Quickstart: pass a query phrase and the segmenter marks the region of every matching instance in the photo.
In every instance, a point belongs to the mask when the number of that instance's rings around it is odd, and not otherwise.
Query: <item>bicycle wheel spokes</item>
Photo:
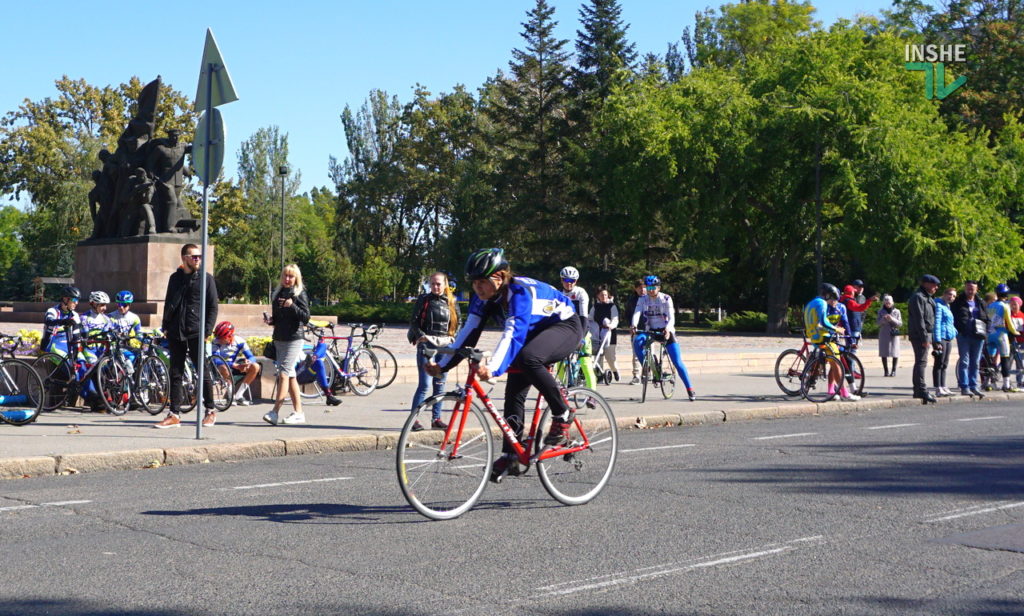
[[[216,411],[223,412],[229,409],[233,402],[233,382],[230,375],[230,369],[222,359],[218,358],[218,360],[211,359],[207,360],[206,369],[211,376],[213,396],[213,404]],[[224,376],[222,369],[227,372],[228,376]]]
[[[587,398],[594,404],[590,414],[587,418],[576,417],[565,445],[544,449],[537,463],[538,473],[542,483],[551,496],[563,504],[574,505],[587,503],[599,494],[610,478],[617,458],[617,428],[612,410],[606,400],[598,393],[585,388],[575,388],[569,392],[569,399]],[[550,409],[546,409],[541,419],[538,438],[549,431],[551,420]],[[559,455],[559,451],[568,451],[563,455]]]
[[[659,359],[660,385],[661,393],[665,399],[671,399],[674,393],[675,377],[674,368],[666,348],[662,344]]]
[[[827,402],[836,396],[838,392],[838,387],[834,387],[830,390],[829,375],[837,371],[841,383],[843,372],[842,365],[838,359],[820,354],[810,360],[806,366],[801,379],[801,394],[811,402]]]
[[[467,412],[463,412],[464,401],[457,394],[443,394],[428,399],[412,412],[404,425],[397,447],[396,467],[400,487],[407,501],[421,514],[435,520],[452,519],[469,510],[483,493],[493,460],[494,437],[489,429],[485,413],[474,403]],[[450,428],[445,433],[436,431],[412,432],[412,426],[420,415],[429,416],[432,408],[439,400],[442,406],[442,417],[447,417]],[[459,438],[459,426],[463,429]]]
[[[806,359],[804,355],[799,351],[795,349],[788,349],[780,354],[775,365],[775,378],[778,385],[783,392],[789,396],[795,396],[800,395],[800,378],[802,374]]]
[[[43,386],[43,410],[53,410],[65,404],[69,392],[75,379],[70,363],[63,357],[54,353],[44,353],[35,359],[32,365],[41,379]]]
[[[44,391],[42,381],[33,366],[21,360],[9,359],[0,362],[0,414],[0,420],[15,425],[23,425],[36,420],[43,407]]]
[[[128,384],[129,380],[126,371],[111,355],[101,358],[95,369],[95,376],[98,392],[104,406],[111,414],[122,415],[127,412],[130,399]]]
[[[843,353],[843,359],[845,366],[846,378],[851,392],[858,396],[862,396],[864,392],[865,380],[865,373],[863,365],[860,359],[854,354],[848,351]]]
[[[377,345],[371,345],[369,348],[378,360],[380,376],[376,388],[381,389],[385,388],[392,384],[397,376],[398,366],[396,358],[391,351],[384,347]]]
[[[369,395],[376,388],[380,375],[379,363],[376,356],[369,350],[363,348],[355,351],[348,363],[349,385],[354,393],[361,396]]]
[[[144,407],[146,411],[153,415],[161,413],[166,407],[169,402],[169,376],[166,367],[161,360],[156,357],[147,357],[142,362],[136,376],[136,388],[132,391],[140,405]]]

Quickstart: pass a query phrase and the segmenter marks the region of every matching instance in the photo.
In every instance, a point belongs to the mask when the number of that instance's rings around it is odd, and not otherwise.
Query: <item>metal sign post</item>
[[[201,439],[204,404],[204,374],[206,355],[206,271],[208,240],[208,188],[220,173],[224,155],[225,130],[220,113],[214,107],[232,102],[238,98],[211,30],[207,28],[200,78],[197,90],[195,109],[203,113],[198,125],[194,145],[201,144],[200,150],[201,156],[193,155],[193,163],[203,183],[201,250],[202,257],[199,272],[201,288],[199,316],[200,341],[199,358],[196,368],[197,388],[196,438]]]

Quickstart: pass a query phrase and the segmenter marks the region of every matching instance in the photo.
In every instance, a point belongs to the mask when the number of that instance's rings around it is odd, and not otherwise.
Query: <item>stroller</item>
[[[604,353],[610,342],[612,332],[612,328],[600,328],[604,333],[601,339],[598,349],[594,354],[594,358],[593,365],[596,372],[597,383],[606,385],[610,385],[613,379],[613,373],[610,368],[600,371],[600,367]]]

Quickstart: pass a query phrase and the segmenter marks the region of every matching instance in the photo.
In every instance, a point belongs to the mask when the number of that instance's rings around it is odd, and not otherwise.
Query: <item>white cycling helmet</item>
[[[102,304],[109,304],[110,300],[109,296],[103,291],[92,291],[89,296],[89,300],[91,303]]]
[[[570,266],[565,266],[560,272],[560,277],[564,280],[568,280],[575,281],[579,279],[580,275],[578,270],[574,267]]]

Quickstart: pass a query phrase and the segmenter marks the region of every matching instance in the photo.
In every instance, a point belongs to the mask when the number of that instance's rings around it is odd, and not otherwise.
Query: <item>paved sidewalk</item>
[[[20,428],[0,423],[0,479],[112,469],[124,469],[326,452],[393,448],[408,411],[415,385],[400,382],[365,397],[345,395],[341,407],[328,407],[320,399],[304,406],[308,424],[271,426],[260,419],[272,407],[268,400],[248,407],[234,407],[218,415],[217,426],[203,429],[203,440],[195,440],[195,413],[185,416],[189,423],[175,429],[157,430],[152,427],[160,418],[133,411],[122,417],[66,409],[42,414],[37,422]],[[697,424],[803,415],[844,413],[920,403],[911,398],[909,369],[896,378],[886,378],[869,362],[866,399],[858,403],[835,401],[819,405],[781,395],[770,369],[739,374],[702,374],[693,376],[699,401],[688,402],[680,383],[674,399],[663,400],[658,390],[649,390],[647,403],[639,404],[640,387],[619,383],[598,388],[610,401],[622,428]],[[967,398],[941,399],[934,412],[942,412],[944,404]],[[496,404],[501,407],[502,382],[494,390]],[[987,400],[1005,400],[1009,395],[993,392]]]

